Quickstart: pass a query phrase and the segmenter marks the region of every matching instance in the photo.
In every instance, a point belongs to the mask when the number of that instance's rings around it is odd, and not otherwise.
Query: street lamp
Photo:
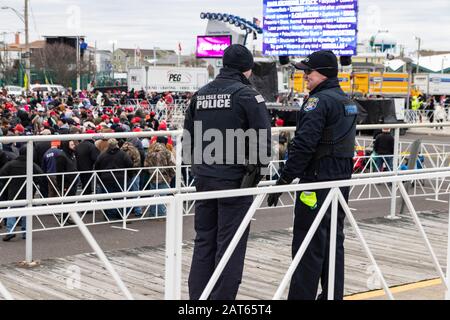
[[[23,21],[21,22],[25,22],[24,14],[23,16],[20,12],[13,8],[8,6],[2,6],[1,9],[4,10],[11,10]]]
[[[418,41],[417,59],[416,73],[419,73],[420,67],[420,56],[421,42],[421,38],[416,36],[415,35],[415,40]]]
[[[27,80],[25,83],[25,89],[28,91],[31,78],[30,67],[31,63],[30,60],[29,39],[28,14],[29,4],[29,0],[24,0],[25,2],[24,12],[23,16],[20,12],[13,8],[8,6],[2,6],[1,9],[4,10],[12,10],[19,18],[25,25],[25,51],[26,56],[25,61],[26,65],[25,68],[26,72]]]

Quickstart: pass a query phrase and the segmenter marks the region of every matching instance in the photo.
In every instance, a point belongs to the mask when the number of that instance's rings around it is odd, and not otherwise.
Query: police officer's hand
[[[274,193],[270,194],[267,200],[267,203],[269,207],[273,207],[272,206],[276,207],[278,203],[279,199],[282,194],[283,193]]]
[[[280,196],[281,198],[282,193],[274,193],[270,194],[267,200],[267,203],[269,207],[273,207],[272,206],[276,207],[278,203]],[[288,181],[291,179],[285,179],[281,177],[280,177],[276,183],[277,186],[282,185],[286,185],[291,183],[293,181]]]

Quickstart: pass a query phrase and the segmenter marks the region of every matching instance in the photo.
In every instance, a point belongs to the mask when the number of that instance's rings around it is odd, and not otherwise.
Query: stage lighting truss
[[[239,28],[247,33],[262,34],[263,32],[262,28],[251,22],[238,16],[233,15],[225,13],[217,13],[203,12],[199,15],[201,19],[214,20],[221,21],[225,23],[228,23],[235,26],[235,27]]]

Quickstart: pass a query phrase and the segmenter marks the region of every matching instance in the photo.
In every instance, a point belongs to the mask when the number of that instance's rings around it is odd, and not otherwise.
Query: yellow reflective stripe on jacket
[[[306,192],[302,192],[300,196],[300,201],[304,204],[312,209],[315,209],[317,206],[317,197],[315,192],[310,192],[304,191]]]

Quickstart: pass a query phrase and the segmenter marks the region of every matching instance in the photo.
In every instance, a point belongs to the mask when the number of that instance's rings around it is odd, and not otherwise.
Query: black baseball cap
[[[303,70],[314,70],[329,78],[337,77],[338,73],[338,63],[336,55],[332,51],[326,50],[322,50],[313,53],[299,63],[294,65],[296,69]]]
[[[245,46],[238,44],[233,44],[227,48],[224,52],[223,61],[224,66],[244,72],[248,71],[252,69],[254,65],[254,59],[252,53]]]

